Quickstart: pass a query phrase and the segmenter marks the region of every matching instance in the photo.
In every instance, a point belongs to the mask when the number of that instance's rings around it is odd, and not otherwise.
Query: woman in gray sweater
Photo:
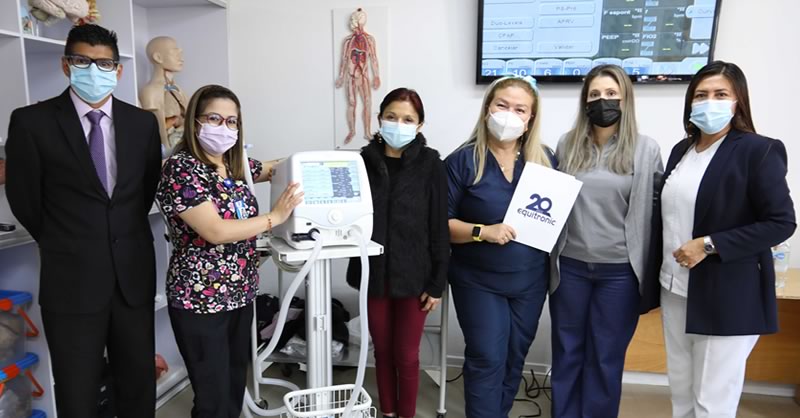
[[[618,415],[625,352],[637,326],[640,303],[640,285],[647,270],[653,201],[654,182],[660,179],[663,169],[659,147],[654,140],[638,133],[635,116],[633,89],[629,78],[623,69],[614,65],[603,65],[594,68],[586,77],[580,97],[580,109],[573,129],[560,140],[557,150],[559,170],[575,176],[583,185],[564,231],[551,256],[550,308],[552,324],[553,366],[552,375],[553,417],[609,417]]]

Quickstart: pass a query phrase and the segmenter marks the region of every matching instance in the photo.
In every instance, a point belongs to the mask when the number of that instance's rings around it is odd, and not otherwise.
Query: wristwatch
[[[704,251],[706,255],[710,255],[717,254],[717,250],[710,236],[705,236],[703,239],[704,247]]]
[[[482,241],[481,236],[480,238],[482,228],[485,225],[481,224],[476,224],[473,226],[472,233],[472,237],[473,241],[480,242]]]

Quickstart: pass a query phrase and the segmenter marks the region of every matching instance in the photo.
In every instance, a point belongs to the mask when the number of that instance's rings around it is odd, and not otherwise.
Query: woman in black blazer
[[[674,417],[735,417],[743,384],[746,360],[760,335],[778,332],[774,268],[770,248],[789,238],[796,228],[794,208],[786,181],[787,155],[783,142],[756,134],[752,123],[746,78],[736,64],[715,61],[702,68],[690,83],[685,97],[684,122],[687,137],[673,148],[665,172],[659,207],[656,212],[657,232],[661,232],[662,258],[659,280],[668,369]]]

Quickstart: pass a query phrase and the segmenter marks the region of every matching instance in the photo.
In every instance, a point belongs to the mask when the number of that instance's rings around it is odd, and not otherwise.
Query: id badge
[[[245,202],[242,200],[235,200],[234,203],[237,218],[240,219],[247,219],[248,217],[248,211],[246,207]]]

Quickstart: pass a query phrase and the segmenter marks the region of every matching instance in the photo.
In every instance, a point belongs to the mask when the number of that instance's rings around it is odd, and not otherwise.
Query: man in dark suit
[[[88,418],[97,416],[97,401],[106,348],[110,362],[118,418],[153,418],[155,407],[154,323],[155,267],[153,239],[148,218],[160,172],[160,146],[158,126],[153,114],[113,98],[112,92],[122,74],[116,34],[95,24],[74,27],[69,33],[62,62],[63,73],[70,79],[70,87],[59,96],[33,105],[17,109],[12,113],[7,144],[7,197],[13,213],[39,245],[41,262],[39,299],[55,382],[56,401],[60,418]]]

